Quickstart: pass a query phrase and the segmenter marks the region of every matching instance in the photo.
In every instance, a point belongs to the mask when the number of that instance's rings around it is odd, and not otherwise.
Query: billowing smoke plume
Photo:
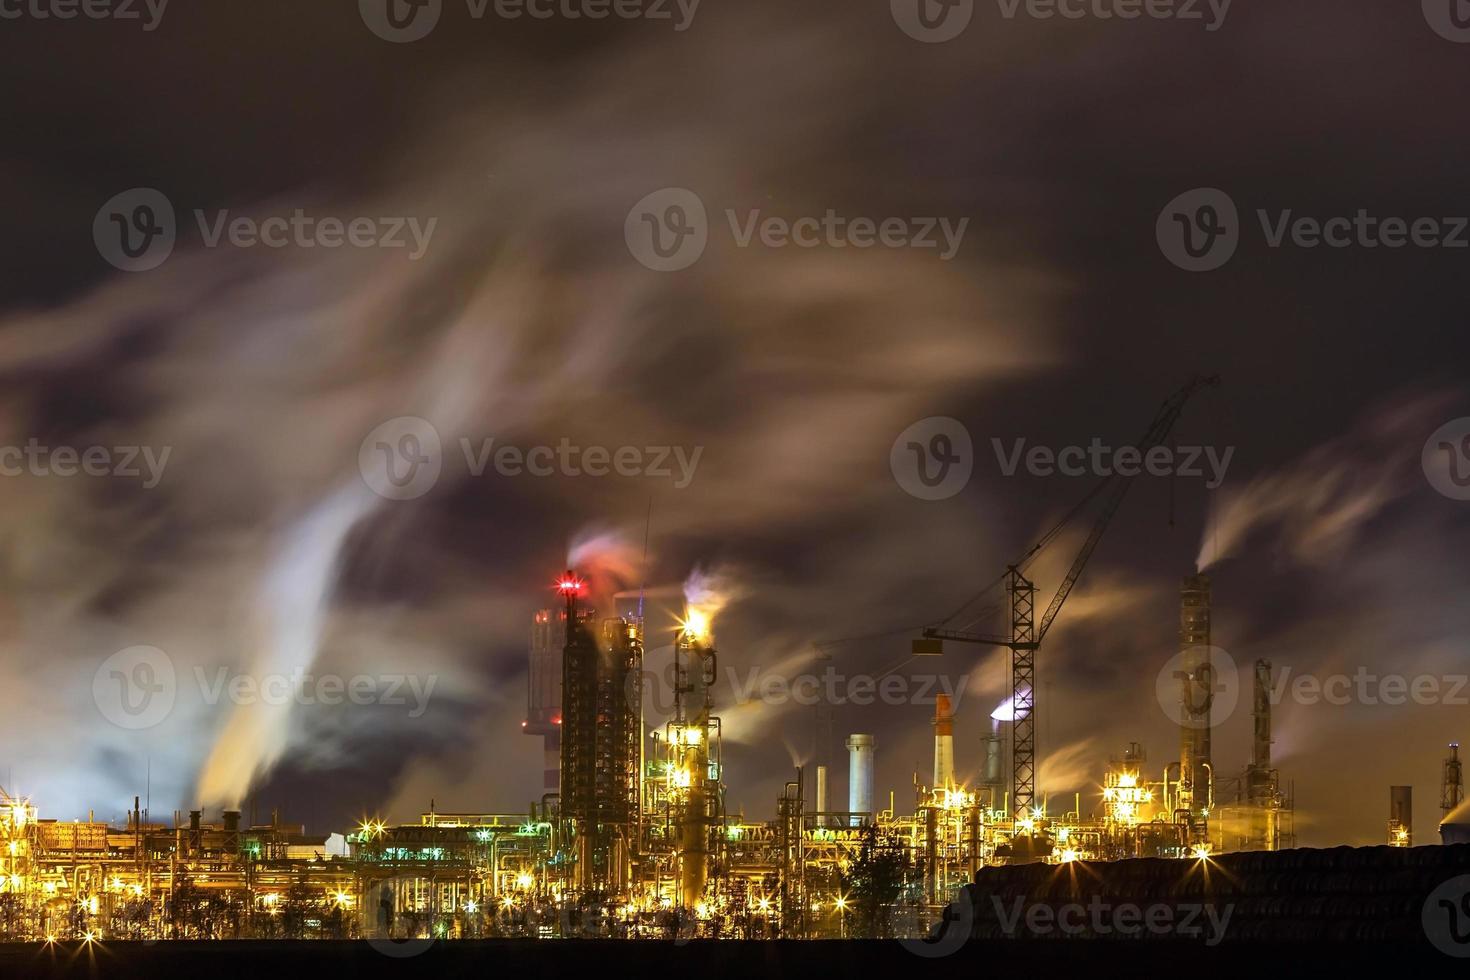
[[[377,500],[364,484],[355,481],[337,490],[288,531],[279,557],[272,563],[260,588],[249,634],[255,653],[243,667],[254,678],[278,677],[294,683],[310,674],[317,654],[343,541],[356,523],[369,513]],[[287,749],[292,700],[271,699],[233,705],[199,779],[198,799],[208,807],[239,808],[254,779],[266,773]]]
[[[1279,550],[1296,563],[1320,566],[1340,560],[1366,524],[1391,503],[1425,484],[1419,463],[1423,439],[1439,425],[1445,396],[1432,396],[1391,407],[1363,420],[1345,435],[1320,445],[1295,462],[1255,477],[1242,488],[1222,488],[1214,502],[1202,540],[1197,564],[1200,572],[1231,556],[1255,531],[1271,528],[1279,538]]]

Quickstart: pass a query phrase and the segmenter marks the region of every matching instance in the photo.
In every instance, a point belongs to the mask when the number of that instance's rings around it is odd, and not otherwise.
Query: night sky
[[[684,582],[711,582],[725,605],[714,621],[724,667],[794,677],[826,641],[838,671],[876,676],[905,660],[912,626],[943,620],[1087,493],[1092,477],[1004,475],[991,441],[1055,447],[1134,441],[1162,400],[1197,372],[1223,378],[1191,402],[1172,441],[1234,450],[1225,483],[1140,477],[1040,653],[1041,782],[1055,804],[1098,791],[1106,758],[1143,741],[1155,779],[1179,748],[1154,683],[1177,644],[1179,582],[1205,553],[1214,583],[1214,641],[1244,669],[1261,657],[1296,676],[1368,673],[1442,679],[1438,704],[1279,704],[1275,760],[1294,789],[1302,844],[1377,843],[1385,836],[1390,783],[1415,785],[1418,839],[1434,840],[1443,745],[1470,736],[1467,588],[1470,504],[1435,490],[1470,460],[1421,455],[1434,432],[1470,414],[1464,246],[1273,247],[1259,216],[1436,218],[1447,235],[1470,210],[1464,174],[1470,139],[1458,101],[1470,79],[1470,45],[1439,36],[1418,3],[1237,0],[1217,30],[1183,19],[1038,19],[978,0],[968,30],[943,44],[908,37],[880,0],[705,0],[682,32],[669,20],[478,19],[452,0],[427,38],[392,44],[371,32],[353,0],[173,1],[158,22],[0,18],[5,232],[0,238],[0,447],[168,447],[162,478],[7,472],[0,488],[0,785],[35,797],[44,817],[118,818],[151,779],[151,812],[250,803],[327,832],[367,813],[412,820],[424,809],[521,812],[540,795],[540,741],[523,735],[528,627],[577,545],[600,600],[647,585],[650,664],[664,664]],[[826,762],[845,800],[845,734],[876,733],[879,790],[905,810],[931,766],[931,703],[837,707],[824,745],[805,706],[735,702],[722,686],[730,810],[767,820],[794,764]],[[201,700],[200,676],[261,675],[296,663],[319,675],[435,678],[426,712],[389,704],[302,705],[258,716]],[[500,445],[700,448],[694,477],[472,474],[459,440]],[[969,220],[957,250],[741,244],[737,227],[756,209],[764,216]],[[434,221],[427,248],[208,245],[208,224],[239,216]],[[890,447],[909,425],[937,415],[959,419],[974,439],[973,477],[948,500],[917,500],[890,472]],[[666,187],[690,189],[708,209],[708,248],[689,268],[663,273],[640,264],[624,235],[634,204]],[[956,763],[971,778],[1007,678],[1001,651],[957,646],[898,670],[960,684]],[[132,188],[157,189],[177,212],[177,246],[157,269],[119,271],[93,241],[98,209]],[[1171,263],[1155,232],[1167,204],[1195,188],[1219,188],[1237,207],[1238,250],[1221,269],[1192,273]],[[414,500],[383,499],[364,478],[359,449],[377,427],[401,416],[427,419],[443,439],[442,474]],[[156,725],[132,731],[105,718],[93,686],[108,657],[139,645],[163,650],[177,671],[177,705]],[[1249,761],[1249,696],[1215,735],[1216,766],[1229,775]],[[1082,538],[1069,531],[1034,569],[1046,600]]]

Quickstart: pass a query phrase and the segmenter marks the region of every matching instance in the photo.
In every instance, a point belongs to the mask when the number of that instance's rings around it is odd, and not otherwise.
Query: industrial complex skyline
[[[786,936],[848,929],[804,917],[840,897],[865,832],[907,842],[918,931],[984,866],[1437,841],[1445,814],[1464,809],[1459,747],[1470,735],[1470,389],[1461,268],[1470,240],[1461,166],[1470,137],[1444,97],[1463,87],[1470,35],[1435,4],[1198,3],[1201,16],[1105,16],[1120,4],[877,2],[625,4],[601,19],[576,0],[523,16],[475,3],[140,5],[141,17],[65,17],[31,0],[0,16],[1,70],[13,89],[0,170],[11,193],[0,281],[0,771],[16,891],[39,910],[69,848],[137,865],[112,891],[178,890],[177,862],[260,861],[275,896],[318,848],[353,864],[314,869],[340,909],[428,907],[404,860],[458,860],[449,905],[593,895],[726,914],[775,901]],[[21,843],[47,854],[19,872]]]

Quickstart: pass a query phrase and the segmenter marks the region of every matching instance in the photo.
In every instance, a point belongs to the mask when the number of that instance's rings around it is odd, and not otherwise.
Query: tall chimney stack
[[[948,788],[954,783],[953,727],[951,701],[947,695],[937,695],[934,722],[934,760],[933,789],[940,790]]]
[[[849,809],[854,826],[860,826],[873,815],[874,765],[875,737],[870,734],[851,734],[845,742],[850,754],[849,795]]]
[[[1182,799],[1193,814],[1199,816],[1209,807],[1211,792],[1211,714],[1216,683],[1210,656],[1211,636],[1211,584],[1208,575],[1199,574],[1184,578],[1181,596],[1179,644],[1182,656],[1181,683],[1181,761],[1180,774]]]

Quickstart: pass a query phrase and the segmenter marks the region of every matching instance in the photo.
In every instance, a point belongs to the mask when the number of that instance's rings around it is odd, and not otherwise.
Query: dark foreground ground
[[[821,980],[880,975],[901,977],[932,969],[964,975],[1088,976],[1139,976],[1186,969],[1196,976],[1257,976],[1265,965],[1321,976],[1336,968],[1355,976],[1368,969],[1392,969],[1398,977],[1420,970],[1461,970],[1468,962],[1447,957],[1427,942],[1343,944],[1226,944],[1213,948],[1189,942],[973,940],[951,950],[912,950],[896,942],[697,942],[521,941],[441,942],[407,957],[408,949],[381,951],[364,942],[234,942],[142,944],[108,943],[81,950],[75,943],[44,950],[36,946],[0,946],[0,978],[105,978],[145,976],[199,980],[246,977],[268,980],[293,976],[344,978],[387,977],[485,978],[581,975],[604,977],[640,976],[743,977],[759,980],[787,977]],[[949,954],[926,963],[922,952]]]

